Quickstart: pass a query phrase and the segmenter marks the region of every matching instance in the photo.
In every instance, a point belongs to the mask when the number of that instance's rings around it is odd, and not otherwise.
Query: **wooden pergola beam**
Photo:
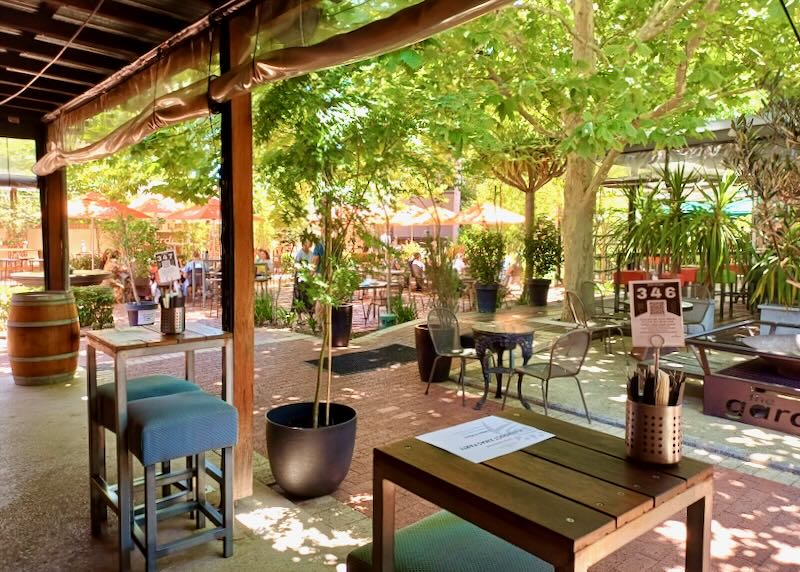
[[[39,111],[43,114],[51,111],[57,108],[58,104],[51,101],[30,97],[24,97],[20,95],[16,97],[6,104],[4,105],[17,105],[22,108]],[[4,89],[0,89],[0,99],[5,99],[13,94]]]
[[[73,68],[57,63],[50,66],[41,77],[85,85],[92,86],[105,78],[107,74],[99,72],[92,72]],[[4,67],[7,69],[14,69],[35,74],[41,71],[45,65],[45,62],[11,53],[0,53],[0,67]]]
[[[0,48],[7,51],[20,54],[24,53],[33,56],[42,61],[48,62],[59,53],[61,48],[57,45],[37,40],[35,34],[29,33],[18,35],[11,34],[0,31]],[[72,48],[68,48],[59,60],[62,65],[109,75],[124,64],[124,60]]]
[[[85,91],[85,87],[83,87],[79,84],[66,83],[46,78],[38,78],[31,87],[35,87],[42,91],[50,91],[57,94],[68,95],[73,97]],[[27,74],[5,70],[0,77],[0,84],[11,85],[19,87],[25,86],[30,80],[31,76]]]
[[[39,178],[40,200],[42,216],[42,230],[45,285],[45,290],[66,290],[70,288],[69,269],[69,248],[66,169],[62,168],[49,175]],[[48,131],[45,126],[41,126],[36,138],[36,150],[37,160],[45,154],[48,140]]]
[[[253,263],[252,119],[251,110],[251,98],[250,93],[236,96],[220,107],[221,119],[221,162],[220,179],[222,227],[221,231],[222,253],[222,328],[233,333],[234,389],[234,403],[239,413],[239,439],[234,454],[234,499],[251,496],[253,488],[253,410],[254,388],[254,319],[253,315],[255,270]],[[223,73],[230,68],[232,61],[238,61],[237,54],[232,54],[228,22],[222,26],[220,49],[220,65]]]
[[[83,29],[73,44],[76,48],[80,48],[90,51],[98,51],[107,55],[118,56],[127,62],[145,52],[152,47],[149,43],[136,39],[87,27]],[[57,41],[67,42],[73,35],[78,28],[76,25],[52,19],[48,14],[35,14],[16,10],[10,7],[5,7],[2,19],[3,28],[16,30],[43,35]]]
[[[162,11],[156,16],[154,12],[141,7],[129,4],[123,5],[116,2],[105,2],[96,13],[100,17],[114,20],[120,23],[144,27],[162,32],[166,35],[170,35],[182,29],[190,23]],[[81,10],[90,13],[94,10],[97,4],[96,0],[46,0],[48,4],[55,6],[64,6]]]

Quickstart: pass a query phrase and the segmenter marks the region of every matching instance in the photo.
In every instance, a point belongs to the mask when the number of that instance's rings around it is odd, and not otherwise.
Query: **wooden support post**
[[[40,200],[42,219],[42,230],[45,285],[45,290],[69,290],[69,250],[66,169],[62,168],[49,175],[38,178],[40,193]],[[36,141],[36,151],[37,159],[43,156],[46,152],[48,137],[46,130],[43,126],[38,135]]]
[[[252,131],[251,98],[249,94],[236,96],[228,102],[220,106],[221,118],[221,167],[220,178],[222,227],[221,231],[222,253],[222,329],[233,333],[234,403],[239,413],[239,440],[234,452],[234,499],[243,498],[252,495],[254,347],[254,320],[253,315],[255,271],[253,262]],[[223,73],[236,61],[239,54],[232,54],[229,30],[227,22],[222,29],[220,49],[221,68]]]

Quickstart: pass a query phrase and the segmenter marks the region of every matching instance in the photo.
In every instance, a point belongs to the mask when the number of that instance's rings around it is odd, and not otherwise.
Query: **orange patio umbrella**
[[[441,224],[446,224],[451,223],[456,216],[455,212],[449,209],[439,206],[433,205],[422,209],[420,215],[414,219],[414,225],[421,225],[436,224],[437,220]]]
[[[97,241],[95,219],[113,219],[118,217],[149,218],[146,214],[131,208],[119,202],[111,200],[96,192],[90,192],[82,196],[68,201],[67,206],[68,218],[75,218],[90,219],[91,228],[91,266],[94,270],[94,262],[95,248]]]
[[[181,209],[181,205],[173,199],[157,195],[145,194],[138,197],[131,202],[129,206],[147,215],[151,218],[163,218]]]
[[[485,203],[478,205],[473,205],[466,210],[459,213],[454,222],[464,225],[471,224],[491,225],[514,224],[519,224],[524,223],[524,216],[490,203]]]
[[[165,217],[168,220],[199,221],[221,221],[220,199],[216,198],[212,198],[204,205],[194,206],[173,212]],[[253,215],[253,221],[261,221],[260,217]]]

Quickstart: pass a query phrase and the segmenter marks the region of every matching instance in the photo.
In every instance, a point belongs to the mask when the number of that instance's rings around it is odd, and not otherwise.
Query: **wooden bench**
[[[493,570],[505,572],[553,572],[553,566],[472,524],[465,521],[446,511],[442,511],[398,531],[395,538],[395,571],[400,572],[485,572]],[[372,572],[372,543],[352,550],[347,559],[347,572]]]

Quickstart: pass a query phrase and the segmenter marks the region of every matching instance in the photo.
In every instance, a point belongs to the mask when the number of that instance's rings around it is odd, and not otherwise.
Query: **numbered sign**
[[[177,256],[175,250],[168,251],[155,253],[155,259],[158,270],[157,269],[158,280],[159,284],[169,284],[180,279],[180,269],[177,262]]]
[[[680,289],[680,280],[649,280],[647,281],[630,281],[629,286],[629,293],[632,335],[633,339],[632,343],[634,347],[651,347],[655,346],[674,347],[681,347],[685,345],[684,338],[684,330]]]

